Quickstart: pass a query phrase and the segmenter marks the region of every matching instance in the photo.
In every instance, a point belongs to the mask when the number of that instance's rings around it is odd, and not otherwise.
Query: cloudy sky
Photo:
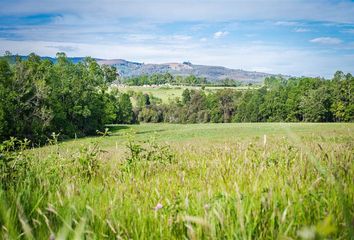
[[[26,55],[33,52],[43,56],[55,56],[56,52],[63,51],[69,56],[90,56],[100,58],[117,58],[148,63],[178,62],[189,61],[196,64],[221,65],[232,68],[286,74],[330,77],[337,70],[354,73],[354,1],[346,0],[260,0],[256,1],[218,0],[89,0],[1,0],[0,17],[0,54],[8,50],[15,54]]]

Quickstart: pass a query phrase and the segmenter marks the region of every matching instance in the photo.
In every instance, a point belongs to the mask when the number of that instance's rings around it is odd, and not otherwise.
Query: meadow
[[[173,100],[177,97],[181,98],[182,94],[185,89],[194,90],[200,90],[203,88],[199,86],[187,86],[183,85],[179,86],[172,86],[174,85],[169,86],[165,85],[167,86],[116,86],[120,92],[127,93],[130,91],[133,91],[138,93],[140,92],[144,94],[148,94],[158,98],[162,100],[163,103],[167,103],[172,100]],[[206,86],[204,90],[207,93],[215,92],[219,90],[226,89],[230,89],[237,90],[241,91],[249,89],[255,89],[256,87],[249,86],[229,87],[210,86]]]
[[[29,149],[21,148],[15,153],[2,146],[2,155],[12,159],[7,174],[1,177],[9,182],[6,188],[0,191],[0,239],[7,239],[353,239],[354,203],[354,146],[354,125],[350,123],[232,123],[228,124],[163,124],[111,125],[109,131],[98,136],[66,141],[58,143],[55,134],[47,147]]]

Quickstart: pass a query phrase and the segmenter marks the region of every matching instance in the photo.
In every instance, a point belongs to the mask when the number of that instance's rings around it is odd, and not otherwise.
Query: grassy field
[[[51,237],[57,239],[353,239],[354,203],[354,124],[258,123],[239,124],[197,124],[193,125],[151,124],[112,126],[109,136],[72,140],[37,149],[24,150],[18,159],[26,158],[31,163],[25,167],[26,171],[15,176],[16,182],[6,190],[0,191],[0,207],[1,239],[47,239]]]
[[[145,93],[154,95],[154,96],[159,98],[165,103],[169,101],[170,99],[174,99],[177,97],[181,97],[184,90],[187,89],[201,90],[201,87],[191,86],[173,86],[169,87],[161,86],[129,86],[126,86],[117,88],[121,91],[124,92],[132,91]],[[210,92],[214,92],[218,90],[228,88],[226,89],[245,90],[253,87],[250,87],[241,86],[239,87],[205,87],[205,91],[206,93]]]

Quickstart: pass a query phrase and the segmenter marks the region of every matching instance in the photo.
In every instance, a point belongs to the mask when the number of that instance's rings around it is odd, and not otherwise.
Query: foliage
[[[193,86],[198,85],[211,84],[207,82],[206,78],[202,77],[197,77],[193,75],[185,76],[186,77],[180,76],[172,76],[170,73],[166,72],[168,73],[160,74],[156,73],[151,75],[144,75],[131,77],[122,79],[121,82],[127,85],[133,86],[154,85],[172,84],[175,85],[188,85]],[[227,79],[223,84],[223,85],[228,86],[233,86],[237,85],[237,81]]]
[[[22,141],[16,139],[12,137],[10,140],[5,141],[0,144],[0,187],[7,189],[16,185],[20,183],[25,180],[28,164],[28,158],[24,152],[27,148],[30,142],[26,139]]]
[[[157,140],[153,138],[149,140],[145,141],[136,141],[132,135],[129,135],[128,140],[127,147],[129,151],[129,155],[126,160],[126,164],[125,166],[129,171],[132,167],[136,167],[137,164],[147,162],[151,162],[166,163],[164,164],[170,163],[174,160],[175,156],[171,148],[167,145],[160,144],[155,141]]]
[[[18,59],[14,62],[10,62],[6,56],[0,59],[0,140],[8,139],[12,136],[22,139],[26,138],[32,140],[33,144],[38,143],[43,144],[53,131],[59,133],[62,138],[94,134],[98,130],[103,130],[106,123],[132,123],[132,106],[128,96],[113,91],[109,92],[108,87],[116,78],[116,69],[105,65],[100,66],[94,59],[88,57],[76,64],[71,63],[64,53],[57,53],[57,60],[55,64],[47,60],[43,60],[35,54],[30,54],[25,61]]]
[[[129,124],[134,123],[133,108],[129,95],[125,93],[122,93],[119,98],[118,103],[117,102],[118,109],[116,114],[117,118],[115,122],[116,123],[120,123]]]
[[[354,112],[354,98],[352,93],[354,90],[354,77],[349,74],[345,75],[341,72],[337,72],[332,80],[327,80],[316,78],[310,78],[306,77],[285,79],[281,77],[270,77],[266,79],[263,87],[256,89],[250,89],[243,91],[228,89],[224,89],[208,93],[204,90],[185,89],[182,93],[181,98],[176,98],[167,104],[161,104],[157,102],[149,102],[149,104],[138,104],[138,109],[139,121],[146,122],[196,123],[215,122],[215,123],[228,122],[298,122],[302,121],[309,122],[320,122],[353,121]],[[149,95],[150,99],[153,97]]]

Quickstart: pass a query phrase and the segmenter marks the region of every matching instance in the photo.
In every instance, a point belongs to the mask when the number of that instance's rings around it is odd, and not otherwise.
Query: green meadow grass
[[[181,98],[182,94],[185,89],[195,90],[199,90],[203,89],[201,87],[193,86],[172,86],[168,87],[164,86],[156,86],[152,87],[148,86],[127,86],[123,87],[117,87],[120,91],[125,93],[129,91],[140,92],[144,94],[151,94],[156,97],[161,99],[163,103],[166,103],[176,98],[177,97]],[[250,88],[254,88],[255,87],[241,86],[239,87],[205,87],[205,93],[214,92],[218,90],[225,89],[245,90]]]
[[[19,160],[26,156],[30,163],[12,186],[0,191],[0,222],[2,226],[0,239],[114,239],[353,239],[354,203],[354,134],[354,124],[260,123],[230,124],[151,124],[111,126],[109,136],[78,139],[40,148],[23,151]]]

